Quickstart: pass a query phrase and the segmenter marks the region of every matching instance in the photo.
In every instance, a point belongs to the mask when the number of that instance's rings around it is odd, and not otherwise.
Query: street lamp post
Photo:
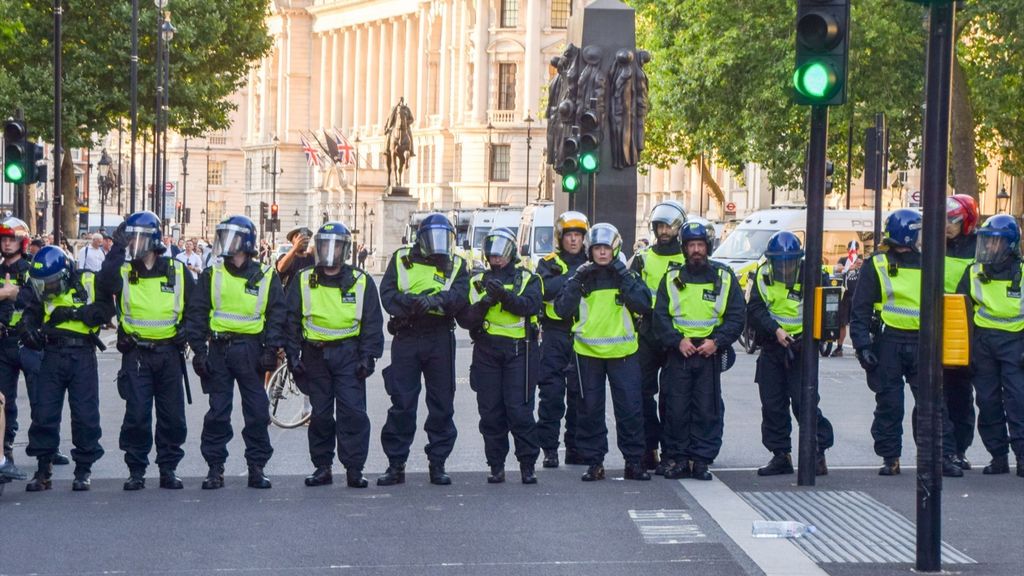
[[[110,168],[112,161],[105,148],[101,151],[101,158],[97,164],[101,204],[100,215],[101,219],[100,224],[100,228],[105,228],[105,206],[107,197],[110,187]]]
[[[169,0],[153,0],[156,8],[156,86],[154,116],[153,179],[153,192],[151,204],[158,216],[163,220],[163,203],[157,199],[162,197],[163,191],[163,181],[161,177],[162,158],[161,137],[163,116],[162,112],[163,106],[164,79],[163,66],[163,38],[162,29],[164,18],[164,10],[167,6]]]
[[[1007,213],[1008,204],[1011,197],[1007,191],[1004,184],[1000,189],[996,197],[997,203],[997,213]]]
[[[207,218],[210,198],[209,196],[210,188],[210,164],[211,148],[208,142],[207,144],[206,149],[206,174],[205,197],[205,203],[202,211],[203,219],[203,238],[206,239],[206,232],[208,224]]]
[[[206,208],[201,209],[202,227],[202,232],[201,236],[204,241],[206,240],[207,232],[207,212]]]
[[[137,124],[138,102],[138,32],[139,10],[139,0],[132,0],[131,33],[130,80],[130,116],[131,130],[130,189],[130,211],[135,213],[136,203],[136,142],[138,130]]]
[[[190,218],[187,217],[187,179],[189,174],[187,168],[189,154],[188,153],[188,138],[184,138],[184,151],[181,159],[182,167],[182,186],[181,209],[180,217],[182,234],[184,234],[185,226],[190,223]]]
[[[361,139],[358,132],[354,141],[355,145],[354,152],[355,156],[354,183],[354,199],[353,197],[354,206],[358,206],[358,184],[359,162],[359,146]],[[355,220],[354,227],[356,233],[358,233],[358,218],[353,209],[353,215]],[[353,250],[352,261],[353,265],[357,263],[355,250]]]
[[[369,219],[370,233],[369,235],[370,245],[369,249],[372,251],[374,242],[374,224],[375,212],[373,208],[371,208],[369,213],[370,221]]]
[[[272,206],[277,206],[276,193],[276,188],[277,176],[283,173],[283,169],[279,171],[277,168],[277,159],[279,140],[276,134],[273,139],[273,147],[272,164],[270,168],[270,172],[272,180]],[[271,215],[271,237],[272,245],[276,247],[276,234],[278,221]]]
[[[160,35],[163,42],[163,71],[164,75],[162,96],[163,100],[160,110],[162,114],[162,150],[163,154],[161,171],[160,186],[161,207],[163,212],[161,215],[162,219],[167,213],[166,199],[167,163],[167,136],[169,120],[170,61],[170,45],[176,30],[170,21],[169,12],[160,26]],[[166,4],[168,0],[155,0]]]
[[[527,131],[526,146],[527,150],[526,161],[526,191],[524,197],[528,203],[530,196],[530,170],[531,158],[532,138],[531,134],[532,124],[534,121],[528,109],[527,115],[524,119],[524,121],[527,125]],[[540,201],[540,193],[538,189],[538,194],[536,200]]]
[[[494,127],[489,120],[486,128],[488,135],[488,142],[486,164],[485,168],[487,175],[487,190],[485,206],[491,206],[491,184],[493,164],[493,151],[492,134]]]

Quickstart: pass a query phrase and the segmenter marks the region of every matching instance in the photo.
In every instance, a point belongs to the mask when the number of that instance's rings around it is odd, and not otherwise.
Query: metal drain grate
[[[706,541],[706,536],[694,522],[690,513],[684,510],[629,510],[630,517],[636,525],[646,544],[681,544]]]
[[[794,541],[817,563],[913,563],[915,559],[916,534],[914,523],[867,494],[859,491],[817,491],[813,492],[747,492],[739,494],[768,520],[794,520],[813,525],[817,528],[816,532]],[[976,561],[943,542],[942,547],[942,564],[972,564]]]

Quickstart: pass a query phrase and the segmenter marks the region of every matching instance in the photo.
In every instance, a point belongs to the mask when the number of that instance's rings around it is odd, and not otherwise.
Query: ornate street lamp
[[[101,216],[100,225],[101,229],[105,227],[105,207],[108,193],[110,188],[110,168],[112,161],[105,148],[101,151],[101,157],[97,164],[101,203],[100,218]]]
[[[531,131],[533,122],[535,121],[528,110],[527,115],[523,120],[527,125],[527,135],[526,142],[527,146],[526,165],[526,191],[524,195],[525,200],[528,202],[531,183],[530,182],[530,172],[532,140]],[[536,199],[540,201],[540,192],[538,189],[538,195]]]

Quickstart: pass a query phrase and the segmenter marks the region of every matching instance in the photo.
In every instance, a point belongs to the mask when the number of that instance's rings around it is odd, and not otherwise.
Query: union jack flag
[[[355,149],[344,135],[336,129],[334,129],[334,135],[338,150],[338,154],[337,158],[339,163],[343,165],[350,165],[355,164],[356,158]]]
[[[310,144],[306,138],[300,135],[300,140],[304,154],[305,154],[307,162],[307,166],[320,166],[320,160],[319,151]]]

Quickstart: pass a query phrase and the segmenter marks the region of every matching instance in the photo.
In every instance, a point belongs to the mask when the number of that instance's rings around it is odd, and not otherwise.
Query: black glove
[[[68,306],[61,306],[56,308],[51,313],[47,324],[54,326],[70,321],[81,320],[81,312],[79,308]]]
[[[276,349],[269,347],[264,347],[264,348],[259,361],[259,366],[263,372],[272,372],[278,367],[278,355]]]
[[[621,277],[625,277],[629,275],[629,271],[627,267],[624,262],[617,258],[614,258],[611,266],[617,274]]]
[[[863,369],[868,372],[873,372],[878,367],[879,361],[875,353],[868,347],[864,347],[856,350],[856,356]]]
[[[128,243],[129,239],[126,229],[127,223],[123,221],[115,230],[112,236],[113,246],[126,247]]]
[[[581,264],[576,270],[573,276],[577,280],[582,282],[587,276],[595,270],[596,266],[592,261],[588,261]]]
[[[501,281],[494,278],[486,280],[484,287],[487,295],[496,300],[501,301],[506,291]]]
[[[362,357],[360,360],[356,370],[356,374],[357,378],[364,380],[373,374],[375,369],[375,361],[373,357]]]
[[[38,351],[43,349],[45,341],[43,334],[40,330],[25,331],[19,339],[21,344],[27,348]]]
[[[411,304],[411,308],[414,315],[422,315],[426,314],[429,308],[429,301],[427,300],[428,296],[414,296]]]
[[[428,310],[434,310],[443,312],[443,301],[442,297],[438,293],[433,295],[425,295],[421,297],[426,301],[426,306]]]
[[[306,373],[306,368],[301,358],[301,357],[288,358],[288,363],[289,369],[294,378],[302,378]]]
[[[208,364],[208,357],[206,353],[196,353],[193,357],[192,362],[193,368],[196,374],[202,379],[208,378],[210,375]]]

